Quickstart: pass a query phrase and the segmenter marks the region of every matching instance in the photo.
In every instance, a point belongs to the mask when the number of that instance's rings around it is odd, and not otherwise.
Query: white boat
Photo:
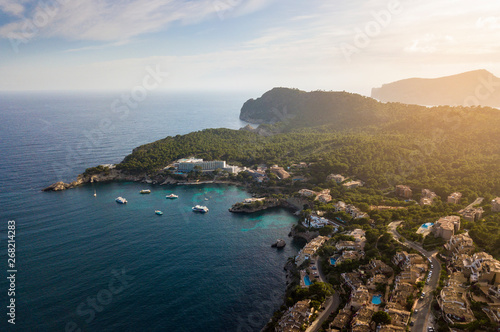
[[[172,194],[168,195],[166,195],[166,198],[169,199],[174,199],[178,198],[178,195]]]
[[[163,215],[163,212],[159,210],[155,210],[155,214],[159,215]]]
[[[205,213],[209,211],[209,209],[205,206],[195,205],[197,206],[192,207],[193,212],[196,212]]]
[[[145,190],[141,190],[140,193],[141,194],[150,194],[151,192],[151,190],[149,189],[143,189]]]
[[[128,201],[124,198],[122,197],[118,197],[114,200],[118,203],[121,204],[126,204],[127,202]]]

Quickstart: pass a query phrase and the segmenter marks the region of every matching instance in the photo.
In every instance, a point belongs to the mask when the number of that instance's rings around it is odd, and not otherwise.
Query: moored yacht
[[[128,201],[124,198],[120,196],[121,197],[118,197],[114,200],[118,203],[121,204],[126,204],[127,202]]]
[[[151,190],[149,189],[144,189],[140,191],[140,194],[150,194],[151,192]]]
[[[193,212],[196,212],[205,213],[209,211],[209,209],[205,206],[195,205],[197,206],[192,207]]]
[[[176,195],[172,193],[173,194],[167,195],[166,194],[166,198],[169,199],[173,199],[178,198],[178,195]]]

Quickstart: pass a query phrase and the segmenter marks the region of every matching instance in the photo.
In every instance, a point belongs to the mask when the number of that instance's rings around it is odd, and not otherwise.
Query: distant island
[[[412,78],[385,84],[381,87],[372,89],[371,97],[379,100],[383,102],[398,102],[408,104],[413,104],[431,106],[443,105],[458,106],[481,106],[500,107],[500,79],[484,69],[472,71],[450,76],[432,79],[424,78]]]

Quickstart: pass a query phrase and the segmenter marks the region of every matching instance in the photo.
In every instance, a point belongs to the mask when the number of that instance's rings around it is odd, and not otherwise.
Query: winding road
[[[331,313],[337,310],[340,303],[340,298],[337,291],[334,291],[334,294],[326,299],[324,305],[325,309],[320,313],[316,319],[306,330],[306,332],[314,332],[318,331],[321,327],[324,321],[326,321]],[[318,258],[314,263],[318,272],[320,281],[322,282],[326,282],[326,279],[324,275]]]
[[[432,325],[428,322],[431,308],[432,296],[433,291],[437,288],[441,271],[441,266],[436,257],[438,251],[429,252],[416,243],[407,241],[403,242],[400,241],[401,235],[397,232],[397,228],[403,221],[395,221],[397,222],[392,222],[388,225],[389,231],[393,236],[395,240],[404,245],[418,251],[431,262],[431,266],[434,266],[429,270],[433,273],[429,283],[425,285],[423,291],[425,296],[418,299],[415,309],[417,312],[413,314],[412,320],[414,324],[411,330],[413,332],[422,332],[427,331],[427,327]]]

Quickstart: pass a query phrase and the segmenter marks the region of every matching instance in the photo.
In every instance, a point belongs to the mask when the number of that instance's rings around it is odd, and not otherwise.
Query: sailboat
[[[94,197],[96,197],[96,190],[94,188]]]
[[[91,177],[91,181],[90,181],[92,184],[92,186],[94,190],[94,195],[92,196],[96,197],[97,196],[96,193],[96,189],[94,187],[94,183],[93,185],[94,179],[95,178]]]

